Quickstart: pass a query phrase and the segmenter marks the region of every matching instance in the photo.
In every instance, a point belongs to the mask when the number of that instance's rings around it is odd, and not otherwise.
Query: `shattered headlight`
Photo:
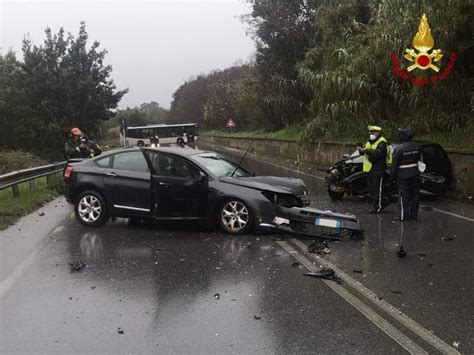
[[[337,169],[333,169],[330,171],[331,175],[335,176],[339,176],[340,175],[340,171]]]

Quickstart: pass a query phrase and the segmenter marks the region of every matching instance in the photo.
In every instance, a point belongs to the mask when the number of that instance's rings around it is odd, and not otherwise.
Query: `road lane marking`
[[[382,317],[352,294],[342,286],[332,281],[321,279],[322,283],[323,282],[347,302],[365,316],[370,321],[405,349],[412,354],[428,354],[428,352],[412,340],[397,329]],[[298,252],[285,241],[277,241],[277,244],[291,255],[310,271],[316,272],[320,269],[317,266],[313,265],[311,261]]]
[[[359,282],[347,274],[334,264],[326,259],[316,256],[315,256],[318,262],[325,267],[332,268],[345,283],[356,290],[367,299],[394,318],[400,323],[410,330],[443,354],[460,354],[458,351],[439,338],[431,332],[414,321],[399,310],[384,300],[379,298],[376,294],[364,286]],[[302,250],[307,250],[307,245],[300,241],[301,240],[292,239],[292,241],[296,246]]]
[[[422,207],[427,207],[431,208],[435,211],[449,215],[456,217],[472,222],[474,222],[474,219],[464,216],[460,215],[447,211],[432,207],[433,206],[423,205],[419,205]]]
[[[261,162],[281,168],[289,170],[297,173],[300,174],[312,177],[323,181],[325,180],[324,178],[316,175],[304,172],[277,164],[256,158],[254,154],[250,154],[251,158],[254,160]],[[433,208],[434,211],[466,220],[474,223],[474,219],[467,217],[454,213],[426,205],[419,205],[422,207],[428,207]],[[241,150],[230,148],[220,148],[226,150],[231,150],[235,151],[242,152]]]
[[[0,284],[0,301],[11,288],[20,278],[25,271],[33,262],[37,255],[37,251],[32,251],[26,259],[21,262],[19,266],[17,266],[15,270],[8,275]]]

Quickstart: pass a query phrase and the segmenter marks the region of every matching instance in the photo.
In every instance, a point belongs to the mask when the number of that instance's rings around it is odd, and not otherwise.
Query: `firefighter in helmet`
[[[81,158],[88,158],[93,157],[98,155],[102,152],[98,144],[91,140],[86,137],[79,128],[76,127],[71,129],[69,137],[66,141],[64,151],[66,159]]]

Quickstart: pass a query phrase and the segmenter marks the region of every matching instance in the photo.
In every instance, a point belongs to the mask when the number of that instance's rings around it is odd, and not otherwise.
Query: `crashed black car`
[[[211,225],[217,225],[225,232],[231,234],[243,234],[252,232],[256,228],[274,228],[288,232],[313,235],[328,234],[332,235],[358,233],[362,230],[355,216],[340,214],[309,208],[308,190],[301,179],[269,176],[254,176],[242,168],[215,152],[186,148],[135,148],[119,149],[105,153],[99,157],[76,163],[70,163],[63,172],[66,185],[66,199],[75,206],[75,213],[78,220],[88,226],[101,226],[112,216],[131,218],[149,218],[157,220],[205,220]]]
[[[367,180],[366,175],[362,170],[363,162],[363,157],[356,151],[350,155],[348,155],[325,170],[328,174],[325,180],[328,193],[333,200],[340,200],[345,194],[359,196],[368,194]],[[438,195],[446,192],[452,177],[452,173],[451,164],[447,155],[440,144],[424,142],[419,144],[422,155],[422,161],[425,165],[425,170],[420,173],[420,186],[423,193]],[[395,181],[389,182],[387,171],[387,177],[384,181],[384,190],[386,195],[393,196],[398,193],[398,187]],[[388,149],[394,149],[397,144],[391,144]]]

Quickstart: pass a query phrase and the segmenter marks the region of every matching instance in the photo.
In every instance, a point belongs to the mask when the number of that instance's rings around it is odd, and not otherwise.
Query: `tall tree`
[[[66,35],[63,29],[53,35],[50,29],[46,29],[46,39],[42,45],[36,46],[28,39],[23,40],[23,61],[19,66],[18,81],[15,88],[22,99],[13,106],[22,111],[22,117],[7,116],[7,120],[16,119],[10,138],[1,141],[2,145],[11,148],[24,148],[41,154],[60,155],[65,131],[76,125],[93,136],[99,126],[100,122],[113,117],[115,108],[127,90],[118,90],[111,78],[112,66],[105,64],[106,50],[99,50],[99,42],[93,42],[91,47],[87,48],[88,35],[85,24],[81,23],[77,39],[71,34]]]
[[[297,63],[303,60],[307,48],[312,45],[314,29],[313,22],[314,14],[316,9],[322,1],[318,0],[282,0],[278,1],[266,0],[254,0],[252,4],[252,12],[243,18],[250,27],[250,31],[254,38],[257,49],[256,61],[263,89],[262,94],[267,104],[268,127],[261,128],[278,128],[296,123],[302,119],[306,110],[310,97],[304,87],[300,86],[297,80]]]

